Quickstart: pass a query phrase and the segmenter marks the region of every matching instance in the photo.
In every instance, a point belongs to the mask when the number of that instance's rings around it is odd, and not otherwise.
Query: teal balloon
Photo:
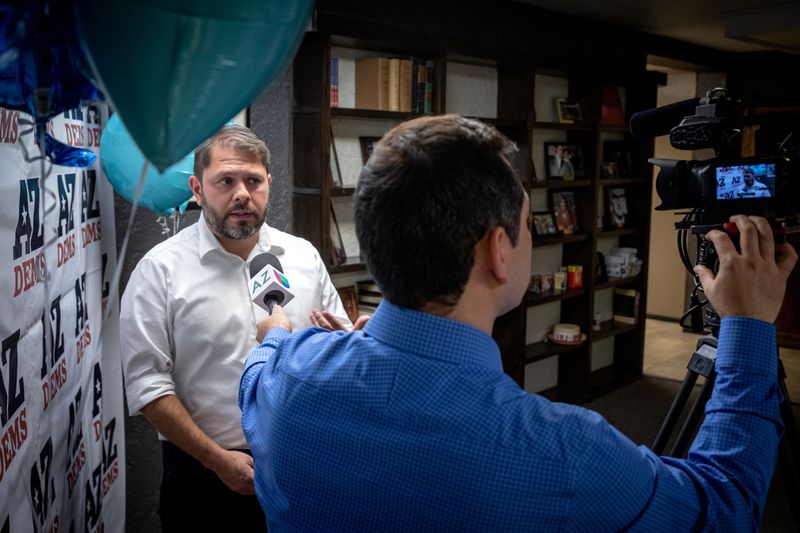
[[[128,133],[118,114],[114,114],[103,129],[100,145],[100,157],[104,172],[118,194],[130,202],[134,201],[143,166],[147,161]],[[148,165],[139,204],[159,214],[166,214],[186,203],[193,194],[189,185],[189,177],[193,174],[194,154],[190,154],[160,173],[153,165]]]
[[[310,19],[314,0],[157,0],[75,0],[81,42],[94,72],[94,80],[112,103],[145,156],[161,170],[180,159],[223,126],[228,120],[245,107],[276,77],[294,56]]]

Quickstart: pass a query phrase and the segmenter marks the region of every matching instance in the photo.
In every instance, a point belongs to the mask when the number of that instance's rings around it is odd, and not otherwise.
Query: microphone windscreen
[[[254,257],[250,264],[249,270],[251,278],[261,271],[265,266],[270,265],[274,268],[282,273],[283,271],[282,266],[279,260],[275,255],[268,253],[263,253]]]
[[[654,109],[647,110],[634,113],[631,118],[630,126],[631,133],[638,138],[650,138],[668,134],[672,128],[678,125],[685,117],[694,115],[700,100],[699,98],[694,98],[659,107]]]

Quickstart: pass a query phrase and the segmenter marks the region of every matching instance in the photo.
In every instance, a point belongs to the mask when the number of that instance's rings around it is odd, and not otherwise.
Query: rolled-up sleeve
[[[163,266],[145,257],[133,272],[121,301],[120,322],[121,355],[128,407],[131,415],[139,414],[142,408],[161,396],[175,394],[175,386],[172,374],[174,364],[170,339],[171,323],[170,318],[169,274]]]

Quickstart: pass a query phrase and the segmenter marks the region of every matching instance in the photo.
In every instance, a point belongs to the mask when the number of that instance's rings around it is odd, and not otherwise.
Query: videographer
[[[594,412],[526,393],[503,371],[499,348],[490,335],[496,318],[520,304],[530,277],[531,237],[527,222],[530,200],[507,160],[514,145],[490,126],[454,115],[419,118],[399,125],[382,138],[362,172],[355,198],[357,234],[368,266],[385,298],[363,331],[347,334],[311,328],[289,334],[274,313],[272,328],[247,360],[239,394],[244,430],[254,457],[257,494],[273,531],[700,531],[752,531],[758,528],[783,428],[778,410],[777,361],[774,320],[782,302],[787,278],[798,257],[789,245],[775,247],[771,228],[763,218],[732,217],[740,236],[740,252],[720,230],[707,234],[719,253],[719,272],[697,269],[707,293],[722,319],[717,360],[717,381],[701,427],[686,459],[659,457],[646,447],[638,447]]]

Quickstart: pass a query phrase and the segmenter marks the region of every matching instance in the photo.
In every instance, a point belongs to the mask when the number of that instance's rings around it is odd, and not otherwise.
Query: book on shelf
[[[372,305],[379,305],[382,300],[382,296],[375,296],[377,295],[359,293],[359,302],[362,303]]]
[[[424,104],[423,113],[431,113],[433,110],[433,97],[434,75],[434,62],[431,60],[427,60],[425,73],[426,75],[426,81],[424,97]]]
[[[360,281],[356,282],[356,287],[360,293],[373,294],[381,295],[382,294],[379,288],[375,282],[371,280],[366,281]]]
[[[370,58],[363,58],[356,61],[356,76],[355,99],[356,107],[361,109],[384,110],[389,110],[389,58],[383,57],[372,57]]]
[[[411,59],[401,59],[399,63],[399,111],[409,113],[412,111],[412,92],[414,88],[414,83],[412,71],[412,63]]]
[[[424,112],[426,77],[426,61],[415,56],[412,60],[412,75],[414,82],[414,89],[412,109],[414,113],[420,114]]]
[[[362,314],[373,314],[382,300],[382,294],[379,288],[371,279],[367,281],[360,281],[356,282],[356,287],[358,295],[358,301],[359,309]]]
[[[356,60],[356,108],[396,112],[417,113],[431,112],[433,99],[433,61],[423,59],[416,57],[373,57]],[[337,89],[337,107],[338,105],[338,87]],[[333,74],[333,64],[331,68]]]
[[[330,107],[335,108],[339,107],[339,98],[338,75],[338,57],[330,57]]]
[[[640,291],[632,289],[615,288],[613,295],[613,321],[620,324],[633,325],[638,322]]]
[[[388,96],[388,111],[400,111],[400,58],[390,58],[389,61]]]

